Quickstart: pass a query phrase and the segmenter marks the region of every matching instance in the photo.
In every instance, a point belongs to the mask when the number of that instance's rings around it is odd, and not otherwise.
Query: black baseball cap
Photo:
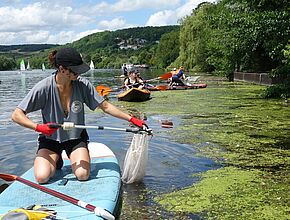
[[[81,74],[86,72],[91,68],[85,63],[84,63],[80,54],[76,49],[72,48],[62,48],[58,50],[56,54],[56,63],[58,66],[61,65],[65,67],[65,68],[69,68],[72,71],[77,74]]]

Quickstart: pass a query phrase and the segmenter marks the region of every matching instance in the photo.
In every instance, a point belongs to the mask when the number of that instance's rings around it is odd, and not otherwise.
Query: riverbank
[[[173,140],[181,143],[192,144],[202,154],[214,159],[224,167],[219,169],[200,174],[201,181],[191,187],[155,198],[164,208],[178,212],[192,213],[206,219],[288,219],[290,212],[289,194],[290,190],[289,161],[289,148],[290,122],[286,119],[290,117],[289,105],[281,100],[266,100],[259,97],[265,87],[257,85],[238,82],[232,83],[220,80],[216,81],[203,79],[209,86],[205,89],[182,91],[169,91],[152,93],[154,104],[142,104],[143,111],[149,114],[161,114],[169,116],[181,117],[181,125],[170,131]]]

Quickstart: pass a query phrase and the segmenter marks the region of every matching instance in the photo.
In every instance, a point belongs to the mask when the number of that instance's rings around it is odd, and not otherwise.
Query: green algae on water
[[[288,199],[284,193],[288,193],[282,189],[281,189],[279,184],[271,187],[267,187],[262,172],[255,170],[245,170],[233,167],[227,167],[216,170],[212,170],[205,173],[201,174],[202,178],[201,182],[192,187],[175,192],[156,198],[156,200],[168,210],[173,210],[177,212],[181,212],[198,213],[202,216],[208,219],[286,219],[289,212],[285,206],[284,202]]]
[[[266,87],[247,83],[219,81],[210,81],[206,89],[154,92],[150,101],[137,106],[149,115],[161,115],[179,117],[182,123],[170,131],[172,139],[177,142],[189,144],[202,155],[213,159],[225,167],[200,174],[201,178],[200,182],[184,189],[157,197],[155,200],[165,208],[177,212],[183,212],[201,216],[201,217],[207,219],[289,219],[290,213],[290,140],[290,105],[282,100],[264,99],[259,96]]]

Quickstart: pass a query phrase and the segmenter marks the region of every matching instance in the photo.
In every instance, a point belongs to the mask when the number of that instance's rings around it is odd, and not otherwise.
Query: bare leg
[[[73,171],[78,180],[83,181],[87,180],[89,178],[90,172],[90,158],[88,149],[84,147],[80,147],[73,151],[70,155],[70,157],[72,168]]]
[[[54,152],[47,149],[40,149],[38,152],[34,162],[34,173],[36,181],[41,184],[46,183],[48,182],[49,178],[50,178],[55,174],[56,166],[56,162],[58,158],[58,155]]]

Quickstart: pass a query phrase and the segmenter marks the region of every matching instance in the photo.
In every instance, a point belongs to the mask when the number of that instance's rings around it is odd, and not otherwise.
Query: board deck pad
[[[70,162],[68,159],[64,159],[64,165],[61,170],[57,170],[55,175],[48,183],[43,185],[44,186],[95,206],[103,208],[111,212],[112,213],[115,209],[119,199],[121,187],[121,177],[119,164],[116,158],[109,148],[102,144],[92,143],[89,147],[91,159],[91,171],[89,181],[78,181],[72,172]],[[16,181],[0,194],[0,215],[15,208],[26,207],[36,204],[55,210],[60,217],[70,219],[98,219],[94,214],[82,208],[31,187],[27,186],[22,183]],[[35,182],[33,168],[32,168],[20,177]],[[65,185],[61,185],[60,182],[64,179],[68,180]]]

